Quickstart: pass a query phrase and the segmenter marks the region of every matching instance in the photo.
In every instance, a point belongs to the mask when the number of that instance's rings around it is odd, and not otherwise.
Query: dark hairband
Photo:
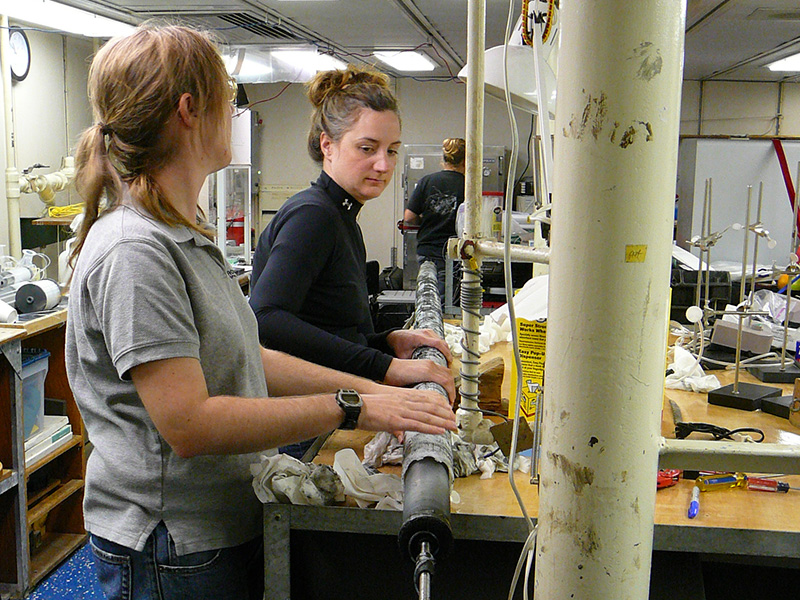
[[[113,130],[108,126],[104,124],[100,124],[100,129],[101,133],[105,136],[113,134]]]

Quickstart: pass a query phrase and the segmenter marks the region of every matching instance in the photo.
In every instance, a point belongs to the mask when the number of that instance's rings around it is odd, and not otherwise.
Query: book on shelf
[[[59,420],[60,427],[52,428],[48,426],[48,416],[45,416],[45,424],[41,431],[36,434],[25,443],[25,466],[28,467],[49,453],[66,444],[72,439],[72,429],[66,417],[53,417]],[[29,446],[29,442],[39,440],[35,443]],[[52,420],[51,424],[55,427],[56,423]]]
[[[66,425],[70,425],[67,416],[60,416],[44,415],[43,426],[29,438],[25,440],[24,446],[25,452],[47,439],[55,440],[51,439]]]

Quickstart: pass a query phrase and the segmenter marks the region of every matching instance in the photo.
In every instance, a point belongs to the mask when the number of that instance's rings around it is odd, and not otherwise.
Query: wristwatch
[[[358,421],[363,403],[361,396],[355,390],[349,389],[339,389],[335,396],[337,402],[344,412],[344,418],[338,429],[351,430],[357,429]]]

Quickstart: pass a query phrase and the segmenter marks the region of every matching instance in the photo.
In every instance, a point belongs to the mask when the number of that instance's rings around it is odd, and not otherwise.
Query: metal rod
[[[699,245],[699,257],[700,263],[697,272],[695,302],[697,306],[703,308],[701,301],[702,278],[701,276],[705,269],[703,265],[704,245]],[[706,222],[709,198],[709,179],[705,180],[703,207],[701,222],[700,238],[705,239],[707,235],[706,230]],[[699,333],[700,324],[695,324],[696,333]],[[706,294],[706,300],[708,298]]]
[[[790,250],[790,254],[796,254],[797,249],[798,227],[797,221],[798,215],[798,206],[800,203],[800,178],[800,167],[800,160],[798,163],[797,177],[795,180],[797,183],[795,194],[793,210],[793,225],[792,229],[793,233],[792,238],[792,246]]]
[[[779,472],[789,474],[800,474],[800,446],[774,443],[749,443],[708,440],[671,439],[661,438],[659,452],[660,452],[659,467],[704,470],[735,471],[763,473]]]
[[[550,262],[550,250],[547,248],[537,248],[515,244],[510,244],[510,256],[513,261],[546,264]],[[504,243],[480,239],[476,243],[477,250],[481,257],[493,257],[504,258]]]
[[[426,569],[422,569],[419,574],[418,584],[419,600],[430,600],[430,589],[431,573]],[[431,556],[430,551],[430,543],[426,541],[421,543],[420,560],[426,560]]]
[[[467,51],[466,130],[465,209],[464,239],[474,240],[480,237],[480,222],[482,202],[484,111],[484,100],[485,0],[470,0],[468,4],[467,25]],[[461,401],[466,410],[457,410],[457,423],[460,431],[467,433],[475,431],[482,420],[478,407],[478,399],[480,312],[482,305],[482,295],[480,265],[481,257],[474,253],[472,257],[462,255],[462,269],[461,298],[463,339],[462,344],[463,351],[460,370],[461,382]]]
[[[710,282],[711,278],[710,255],[711,246],[709,245],[706,249],[705,272],[706,270],[705,289],[705,302],[703,314],[703,318],[707,319],[707,313],[706,309],[711,310],[710,295]],[[712,231],[712,226],[713,186],[713,178],[708,178],[708,208],[707,231],[707,236],[710,236]],[[708,325],[705,320],[703,323],[704,329]]]
[[[791,300],[791,296],[792,280],[798,270],[796,254],[798,205],[800,205],[800,162],[798,162],[797,176],[795,180],[798,183],[793,204],[793,232],[789,258],[786,271],[787,277],[787,281],[785,293],[786,299],[786,305],[784,321],[784,332],[781,356],[781,365],[780,370],[785,372],[786,364],[786,348],[788,341],[789,319]],[[793,351],[793,356],[796,356],[796,347]]]
[[[750,223],[750,209],[752,193],[752,186],[748,184],[747,189],[746,216],[743,230],[744,234],[742,266],[739,295],[739,311],[736,348],[734,381],[732,393],[739,394],[739,380],[740,364],[741,344],[743,329],[743,320],[749,306],[744,306],[744,302],[746,282],[746,275],[749,231]]]
[[[534,419],[533,436],[533,442],[531,456],[531,484],[539,484],[539,471],[540,455],[541,437],[542,415],[543,410],[544,394],[540,387],[537,391],[536,402],[536,410]]]
[[[759,189],[757,205],[757,215],[755,223],[752,226],[755,232],[754,247],[753,264],[751,280],[751,287],[748,298],[748,306],[754,305],[756,286],[758,265],[757,265],[760,236],[755,230],[761,223],[762,206],[763,196],[763,181],[761,181],[759,185]],[[750,324],[751,320],[750,318],[747,324]]]

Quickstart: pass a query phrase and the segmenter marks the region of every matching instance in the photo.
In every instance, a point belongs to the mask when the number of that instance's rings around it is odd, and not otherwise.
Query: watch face
[[[353,406],[360,406],[362,402],[360,395],[356,391],[352,390],[341,390],[339,397],[341,398],[342,402],[348,405]]]
[[[9,62],[11,70],[12,78],[17,81],[21,81],[25,79],[29,73],[31,56],[30,51],[30,46],[26,34],[22,29],[11,27],[9,31],[10,58]]]

